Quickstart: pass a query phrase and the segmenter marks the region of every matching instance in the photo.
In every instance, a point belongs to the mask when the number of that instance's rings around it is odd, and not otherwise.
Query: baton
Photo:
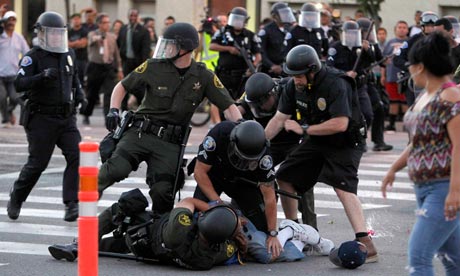
[[[356,72],[356,71],[358,64],[360,61],[362,54],[362,50],[361,53],[358,55],[354,65],[352,71]],[[371,20],[371,23],[368,29],[368,32],[367,32],[365,40],[368,40],[371,32],[371,30],[374,24],[374,22],[375,21]]]
[[[297,200],[301,200],[302,197],[293,193],[288,192],[280,189],[274,188],[275,192],[281,195],[289,197]],[[259,186],[259,183],[257,182],[255,182],[245,178],[237,178],[237,180],[240,180],[253,185],[257,187]]]
[[[156,259],[147,258],[143,257],[140,257],[133,255],[121,253],[109,252],[103,251],[99,251],[98,254],[101,257],[120,258],[119,259],[133,260],[137,262],[154,263],[160,263],[160,261]]]
[[[183,166],[183,158],[185,151],[188,139],[191,132],[192,127],[189,124],[186,129],[180,146],[181,146],[181,149],[178,162],[176,168],[176,172],[173,190],[173,196],[175,200],[176,193],[178,189],[179,172],[180,170]]]

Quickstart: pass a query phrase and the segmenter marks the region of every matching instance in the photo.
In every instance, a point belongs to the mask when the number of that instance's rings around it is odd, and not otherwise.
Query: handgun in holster
[[[125,111],[122,113],[120,125],[118,126],[114,132],[113,139],[117,140],[120,139],[125,130],[129,127],[134,117],[134,112],[130,111]]]

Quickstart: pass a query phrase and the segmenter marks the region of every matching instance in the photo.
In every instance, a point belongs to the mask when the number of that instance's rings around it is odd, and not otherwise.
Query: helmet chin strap
[[[182,54],[179,54],[179,53],[174,57],[169,59],[169,60],[174,61],[183,56],[187,55],[189,53],[193,52],[193,50],[190,50]]]

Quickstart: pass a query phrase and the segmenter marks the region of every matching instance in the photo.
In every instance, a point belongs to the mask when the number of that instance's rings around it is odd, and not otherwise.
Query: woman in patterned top
[[[419,87],[424,87],[424,91],[405,115],[404,122],[410,134],[410,143],[390,168],[382,182],[381,189],[383,196],[386,197],[386,191],[393,186],[396,172],[408,165],[409,177],[413,181],[417,202],[417,218],[410,237],[408,254],[410,275],[434,275],[432,260],[436,253],[441,258],[447,276],[460,275],[460,221],[459,217],[460,203],[460,90],[452,81],[450,74],[454,68],[448,55],[450,49],[448,40],[440,33],[436,32],[425,37],[415,44],[409,54],[409,70],[415,85]]]

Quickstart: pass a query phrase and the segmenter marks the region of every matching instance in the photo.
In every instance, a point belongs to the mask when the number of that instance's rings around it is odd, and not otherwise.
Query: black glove
[[[55,68],[46,68],[48,69],[44,69],[44,71],[42,73],[43,78],[49,80],[53,80],[57,79],[59,73],[57,69]]]
[[[106,117],[106,126],[107,130],[111,132],[115,130],[119,124],[120,120],[119,114],[119,110],[116,108],[111,108],[109,111],[109,112]]]
[[[82,99],[78,101],[79,106],[80,105],[79,109],[79,113],[81,114],[85,114],[86,109],[88,105],[88,101],[86,99]]]

